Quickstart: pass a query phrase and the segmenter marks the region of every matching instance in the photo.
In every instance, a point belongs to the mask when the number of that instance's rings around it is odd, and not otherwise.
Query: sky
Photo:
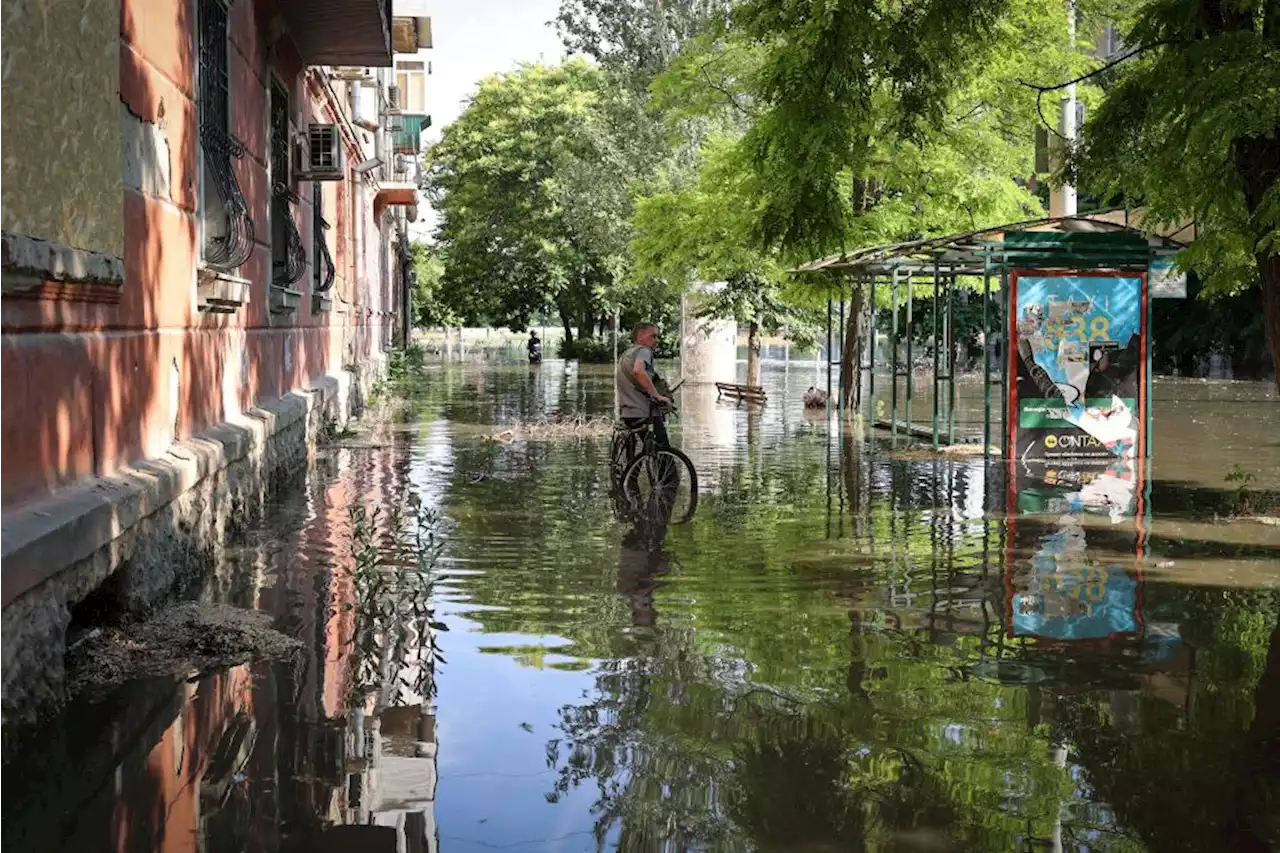
[[[559,61],[565,51],[553,27],[547,25],[559,9],[559,0],[436,0],[430,4],[434,48],[431,52],[432,76],[428,82],[428,97],[433,123],[426,140],[437,141],[441,129],[455,120],[465,107],[462,101],[473,93],[480,79],[489,74],[512,69],[518,62],[542,60],[551,63]]]

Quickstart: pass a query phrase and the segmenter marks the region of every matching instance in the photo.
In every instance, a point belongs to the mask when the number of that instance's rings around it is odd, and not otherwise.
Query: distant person
[[[536,364],[541,362],[541,342],[535,330],[531,331],[527,346],[529,364]]]
[[[628,427],[634,428],[646,423],[651,424],[655,443],[661,447],[670,447],[662,408],[670,405],[672,401],[659,390],[659,385],[666,385],[654,368],[655,349],[659,339],[657,327],[651,323],[641,323],[633,330],[632,343],[624,352],[619,361],[615,377],[621,418]]]

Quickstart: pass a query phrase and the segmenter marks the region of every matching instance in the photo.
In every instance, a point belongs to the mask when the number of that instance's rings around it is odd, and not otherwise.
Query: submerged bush
[[[618,355],[614,353],[612,337],[604,338],[582,338],[572,341],[563,338],[559,341],[557,352],[559,357],[565,359],[575,359],[583,363],[603,364],[612,363]]]
[[[388,358],[388,378],[396,382],[422,373],[426,361],[425,349],[419,344],[414,344],[405,349],[390,351]]]

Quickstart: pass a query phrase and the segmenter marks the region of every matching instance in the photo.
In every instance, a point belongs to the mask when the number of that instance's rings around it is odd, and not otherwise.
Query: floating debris
[[[943,445],[936,449],[926,446],[911,446],[898,450],[891,451],[888,455],[892,459],[911,460],[922,460],[929,459],[978,457],[983,455],[983,444],[979,443],[959,443],[952,445]],[[992,446],[988,450],[992,456],[998,459],[1001,452],[999,448]]]
[[[104,628],[88,634],[67,653],[68,686],[75,693],[103,691],[133,679],[170,675],[177,675],[235,665],[250,659],[282,660],[292,657],[303,644],[270,627],[272,619],[268,614],[220,604],[181,604],[161,611],[144,621],[119,627]]]
[[[813,409],[824,408],[827,403],[828,397],[826,392],[818,389],[811,385],[804,395],[803,400],[804,409]]]
[[[487,436],[491,440],[506,444],[512,443],[518,440],[545,440],[561,438],[573,438],[578,439],[605,436],[612,432],[615,422],[612,418],[599,416],[590,416],[579,414],[559,414],[543,417],[507,428]]]

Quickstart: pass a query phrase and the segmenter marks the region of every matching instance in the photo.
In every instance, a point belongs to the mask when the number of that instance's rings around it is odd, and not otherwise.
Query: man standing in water
[[[631,345],[622,353],[615,376],[622,421],[629,427],[636,427],[646,422],[651,422],[655,441],[660,447],[669,447],[669,440],[663,416],[651,413],[653,404],[664,406],[670,405],[670,399],[661,393],[658,386],[664,382],[654,368],[654,350],[658,342],[658,328],[650,323],[641,323],[634,328]]]

